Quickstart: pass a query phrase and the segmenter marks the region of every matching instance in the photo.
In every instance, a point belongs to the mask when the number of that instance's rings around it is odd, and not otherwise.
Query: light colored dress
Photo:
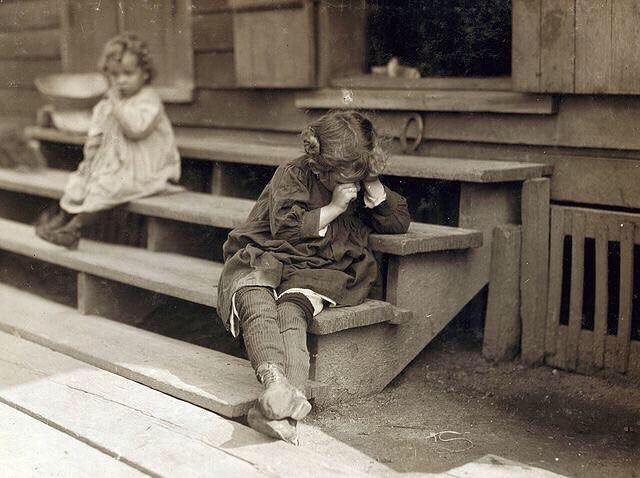
[[[121,115],[120,122],[112,113],[113,107],[111,101],[103,99],[94,107],[87,140],[84,147],[84,159],[75,172],[71,174],[60,203],[61,208],[72,214],[108,209],[135,199],[163,192],[174,192],[183,188],[172,183],[180,179],[181,165],[173,131],[159,95],[150,87],[144,87],[132,97],[120,100]]]

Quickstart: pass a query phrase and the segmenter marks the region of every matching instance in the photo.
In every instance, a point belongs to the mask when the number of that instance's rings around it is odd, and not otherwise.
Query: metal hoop
[[[404,126],[400,137],[400,141],[402,148],[403,153],[410,153],[415,151],[421,142],[423,138],[423,131],[424,125],[423,120],[421,115],[417,113],[412,113],[407,119]],[[407,139],[407,134],[410,127],[413,122],[415,122],[417,130],[417,136],[412,144],[408,146]]]

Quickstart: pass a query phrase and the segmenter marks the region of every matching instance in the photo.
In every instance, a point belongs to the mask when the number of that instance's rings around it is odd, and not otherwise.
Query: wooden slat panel
[[[51,59],[60,58],[60,36],[58,28],[49,30],[40,30],[4,33],[0,33],[0,58],[11,59]]]
[[[36,29],[49,29],[59,27],[59,0],[32,0],[30,1],[25,1],[5,2],[0,5],[0,31],[18,31]]]
[[[99,58],[106,41],[118,33],[118,23],[119,15],[117,6],[119,2],[104,2],[100,0],[64,0],[61,17],[62,53],[65,72],[90,72],[96,70]]]
[[[193,47],[196,52],[215,51],[231,51],[233,48],[233,17],[231,13],[220,13],[216,14],[196,15],[192,17],[193,41]]]
[[[619,372],[626,372],[628,364],[629,345],[631,333],[633,287],[634,240],[635,232],[633,223],[621,223],[620,254],[620,292],[617,341],[617,354],[616,367]]]
[[[234,58],[232,52],[221,53],[217,52],[208,53],[195,53],[195,70],[196,86],[200,88],[209,88],[228,87],[235,86],[235,75]]]
[[[605,93],[609,88],[611,70],[612,10],[612,4],[614,0],[576,0],[575,43],[576,41],[575,89],[576,93]]]
[[[572,214],[572,246],[571,269],[570,310],[568,338],[567,336],[566,368],[570,370],[575,370],[577,366],[579,339],[582,328],[583,291],[584,269],[584,241],[585,219],[584,214],[576,212]]]
[[[597,224],[595,233],[596,245],[595,275],[596,281],[595,311],[593,341],[593,348],[594,366],[598,368],[603,368],[604,364],[605,344],[607,332],[608,294],[608,229],[606,221],[599,221],[591,216],[590,222]]]
[[[234,49],[237,81],[239,85],[250,87],[271,87],[275,88],[308,87],[315,83],[315,66],[316,58],[315,47],[314,8],[311,3],[306,3],[304,8],[281,10],[264,10],[233,13]]]
[[[56,59],[48,60],[0,60],[0,88],[14,88],[18,87],[27,88],[34,88],[34,78],[40,75],[59,72],[62,70],[62,65],[60,60]]]
[[[541,9],[542,20],[541,25],[541,91],[550,92],[565,92],[570,93],[574,91],[575,32],[574,28],[575,18],[575,0],[542,0]]]
[[[639,94],[640,90],[640,50],[637,46],[637,40],[640,36],[640,4],[635,0],[615,0],[613,4],[612,23],[612,43],[611,58],[612,66],[610,92],[631,93]]]
[[[549,254],[549,281],[545,347],[546,354],[550,356],[556,353],[557,333],[559,325],[562,281],[562,264],[564,233],[563,229],[564,225],[564,209],[554,205],[551,209],[550,239]]]
[[[545,349],[545,330],[547,298],[549,243],[549,218],[550,180],[546,178],[539,178],[525,181],[522,188],[522,204],[521,208],[522,230],[521,286],[522,346],[522,358],[525,363],[534,364],[543,362]]]
[[[541,63],[541,34],[540,30],[541,22],[541,0],[512,0],[512,80],[514,90],[536,92],[540,91]]]
[[[398,78],[369,74],[330,79],[330,86],[334,88],[363,89],[421,90],[459,90],[494,91],[510,91],[514,89],[511,77],[435,77],[411,79],[407,78]]]

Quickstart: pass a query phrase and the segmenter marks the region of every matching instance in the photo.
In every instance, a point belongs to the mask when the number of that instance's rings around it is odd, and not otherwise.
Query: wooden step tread
[[[351,101],[345,102],[343,89],[335,88],[326,88],[317,90],[301,92],[296,95],[295,104],[297,108],[310,109],[356,109],[451,112],[480,112],[518,114],[532,114],[549,115],[557,112],[556,104],[553,95],[533,94],[509,91],[455,90],[442,90],[438,89],[426,90],[362,89],[349,89]]]
[[[318,476],[337,477],[361,477],[370,475],[353,467],[345,457],[328,457],[315,451],[311,445],[296,447],[279,440],[272,440],[242,424],[224,418],[205,409],[91,365],[12,335],[0,332],[0,402],[22,411],[71,437],[76,438],[110,456],[143,472],[145,476],[164,477],[178,476],[191,477],[229,476],[256,477],[290,476],[293,469],[296,476],[307,478]],[[108,476],[100,470],[94,470],[94,475]],[[176,381],[182,378],[181,369],[177,369]],[[73,472],[62,476],[77,476]],[[138,367],[145,368],[141,361]],[[47,471],[40,470],[39,476]],[[200,363],[206,369],[206,362]]]
[[[32,226],[0,218],[0,249],[23,255],[74,270],[212,307],[217,307],[217,287],[223,265],[219,263],[175,254],[154,252],[138,248],[104,243],[82,239],[78,250],[72,251],[49,243],[37,237]],[[353,307],[343,307],[327,309],[313,319],[309,325],[309,332],[318,335],[329,334],[337,331],[389,321],[396,322],[406,322],[408,313],[384,301],[369,300],[364,304]]]
[[[0,330],[17,335],[100,368],[104,369],[228,417],[242,416],[248,411],[262,390],[248,361],[213,350],[170,338],[97,316],[83,315],[71,308],[5,285],[0,284]],[[307,392],[311,395],[324,386],[310,380]]]
[[[511,161],[500,161],[401,155],[392,155],[385,171],[385,175],[457,181],[487,183],[517,181],[522,181],[533,178],[550,175],[553,167],[546,164]],[[218,134],[213,134],[211,129],[199,128],[176,128],[176,139],[182,156],[198,159],[258,165],[277,166],[300,156],[302,152],[300,147],[289,144],[278,144],[256,141],[254,132],[247,132],[244,140],[238,133],[232,138],[226,138]],[[81,145],[84,141],[84,136],[60,131],[52,128],[26,127],[25,134],[28,138],[46,141]]]
[[[130,202],[129,209],[135,213],[174,220],[224,228],[233,228],[243,224],[254,204],[251,200],[190,192],[182,192],[172,194],[155,196]],[[413,222],[408,233],[395,235],[375,234],[370,235],[370,247],[376,251],[396,255],[405,255],[447,250],[474,248],[482,245],[482,232],[472,230]],[[58,199],[62,196],[68,175],[65,171],[44,168],[39,170],[23,171],[0,169],[0,189],[38,195]]]

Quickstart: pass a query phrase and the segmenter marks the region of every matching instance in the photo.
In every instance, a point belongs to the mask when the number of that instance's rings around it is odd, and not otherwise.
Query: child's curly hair
[[[316,173],[335,171],[347,173],[356,180],[361,180],[370,175],[378,175],[382,173],[388,160],[388,156],[381,146],[382,141],[370,120],[364,115],[358,112],[350,110],[335,110],[329,112],[311,123],[302,131],[301,136],[310,167]]]
[[[125,52],[129,52],[137,56],[140,68],[147,74],[146,84],[150,83],[155,76],[155,70],[147,43],[141,39],[134,33],[127,32],[116,36],[110,39],[105,46],[98,64],[99,70],[108,75],[109,65],[113,62],[121,62]]]

